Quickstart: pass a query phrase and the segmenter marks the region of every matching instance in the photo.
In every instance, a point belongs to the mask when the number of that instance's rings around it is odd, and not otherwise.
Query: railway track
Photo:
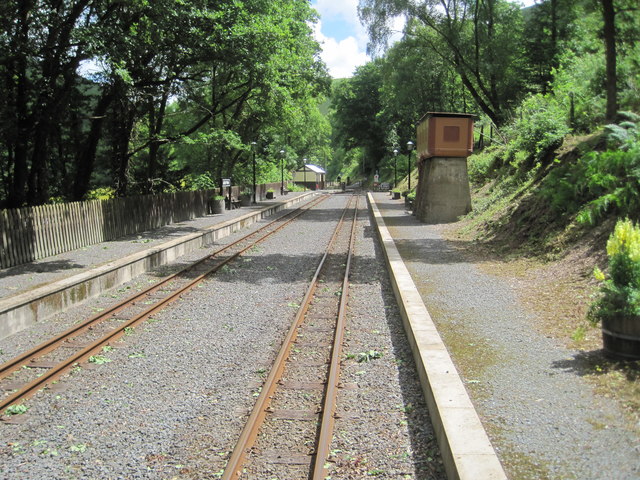
[[[225,480],[253,478],[326,479],[326,462],[330,460],[330,449],[333,433],[336,400],[340,377],[341,350],[344,338],[351,258],[354,246],[358,204],[358,196],[353,196],[345,209],[319,265],[273,366],[263,385],[257,400],[221,477]],[[349,211],[353,211],[349,229],[344,224]]]
[[[284,215],[253,232],[217,250],[206,257],[167,277],[150,287],[95,315],[24,353],[0,365],[0,391],[5,392],[0,401],[0,412],[4,412],[8,407],[22,403],[39,391],[55,382],[75,366],[98,356],[104,347],[118,339],[140,323],[150,318],[199,284],[204,279],[292,222],[298,217],[325,200],[327,196],[320,197]]]

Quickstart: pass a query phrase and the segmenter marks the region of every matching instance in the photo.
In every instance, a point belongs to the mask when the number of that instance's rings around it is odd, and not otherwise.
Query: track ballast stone
[[[334,196],[224,270],[222,274],[207,280],[177,303],[140,326],[103,354],[110,362],[77,369],[56,391],[42,393],[27,403],[30,407],[25,424],[16,425],[0,424],[0,478],[23,479],[111,479],[218,478],[257,395],[264,376],[278,350],[339,215],[347,197]],[[344,415],[336,434],[336,471],[332,478],[362,478],[361,473],[392,479],[445,478],[422,475],[438,464],[429,423],[408,348],[404,344],[400,318],[392,299],[380,251],[375,252],[374,240],[366,211],[362,208],[350,306],[350,328],[346,353],[377,347],[385,355],[362,366],[352,359],[344,359],[350,377],[344,381],[359,383],[356,390],[345,388],[340,401],[343,412],[359,410],[357,419]],[[61,329],[55,323],[73,323],[83,316],[78,307],[20,334],[21,344],[39,343],[44,332]],[[121,287],[123,294],[129,289],[140,288],[155,280],[153,272]],[[115,300],[108,295],[86,304],[83,312],[101,308]],[[178,265],[207,252],[203,249],[178,260]],[[240,235],[236,234],[221,241],[227,243]],[[11,344],[11,337],[0,344]]]

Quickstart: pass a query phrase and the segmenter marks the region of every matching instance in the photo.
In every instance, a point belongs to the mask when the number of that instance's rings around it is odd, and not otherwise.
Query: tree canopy
[[[402,151],[408,139],[415,141],[416,124],[424,113],[431,111],[449,111],[478,114],[480,126],[499,133],[503,142],[507,135],[516,138],[519,146],[527,149],[532,159],[550,149],[569,132],[586,132],[614,119],[620,110],[638,111],[638,41],[640,37],[640,9],[630,0],[539,0],[533,7],[523,8],[516,2],[503,0],[359,0],[359,13],[370,34],[369,51],[377,57],[334,90],[333,124],[336,147],[358,150],[365,174],[387,169],[395,148]],[[406,17],[402,40],[388,46],[392,26],[397,16]]]
[[[4,28],[0,34],[0,165],[3,173],[0,200],[8,206],[45,203],[53,197],[79,200],[98,187],[111,188],[118,194],[150,192],[171,184],[176,189],[187,178],[204,175],[217,179],[222,173],[241,177],[251,141],[258,141],[264,157],[273,159],[273,153],[285,149],[293,160],[304,153],[297,148],[321,148],[306,127],[307,122],[318,122],[317,107],[329,89],[329,78],[310,28],[317,16],[306,1],[232,0],[173,0],[116,2],[111,0],[59,0],[54,2],[38,0],[6,0],[0,8],[0,22]]]
[[[214,187],[220,177],[232,177],[237,184],[248,183],[250,160],[255,153],[261,181],[278,181],[281,161],[289,171],[306,159],[329,167],[333,175],[357,169],[364,176],[390,171],[395,149],[403,160],[407,140],[415,141],[415,124],[427,111],[452,111],[478,114],[482,135],[498,132],[503,142],[510,134],[521,148],[529,148],[529,164],[551,148],[568,132],[584,132],[617,119],[623,110],[639,112],[640,14],[635,0],[539,0],[529,9],[509,0],[359,0],[359,16],[370,32],[372,62],[357,69],[352,78],[331,81],[311,29],[318,16],[306,0],[190,0],[130,0],[5,0],[0,7],[0,206],[10,207],[91,198],[101,195],[127,195],[179,189]],[[402,39],[389,47],[392,21],[400,15],[406,19]]]

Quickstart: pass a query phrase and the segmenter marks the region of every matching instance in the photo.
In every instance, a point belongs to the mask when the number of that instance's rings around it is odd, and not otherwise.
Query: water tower
[[[419,174],[419,179],[414,206],[415,215],[424,223],[447,223],[456,221],[459,217],[471,211],[471,200],[467,166],[467,158],[473,151],[473,114],[430,112],[421,117],[417,130],[417,151]]]

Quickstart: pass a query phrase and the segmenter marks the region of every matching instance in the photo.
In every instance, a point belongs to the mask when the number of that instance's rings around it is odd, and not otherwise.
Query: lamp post
[[[397,188],[397,158],[398,150],[396,149],[393,150],[394,156],[394,181],[393,188]]]
[[[307,158],[303,158],[303,183],[304,191],[306,191],[306,168]]]
[[[256,151],[256,146],[257,144],[254,140],[251,144],[253,153],[253,199],[252,204],[256,205]]]
[[[280,195],[283,196],[284,194],[284,164],[285,150],[280,150],[281,162],[281,188]]]
[[[409,193],[411,189],[411,176],[410,178],[411,172],[411,153],[414,147],[414,143],[412,141],[408,141],[410,142],[407,142],[408,156],[407,169],[408,185],[408,189]]]

